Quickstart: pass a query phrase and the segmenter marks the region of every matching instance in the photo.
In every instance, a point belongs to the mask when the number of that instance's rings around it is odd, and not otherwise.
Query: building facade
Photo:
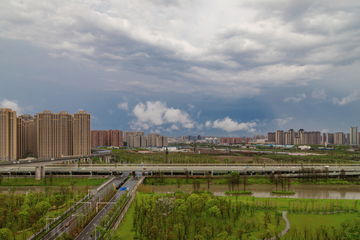
[[[5,108],[0,108],[0,161],[4,161],[15,160],[18,158],[17,139],[17,118],[16,111],[12,111],[11,109]]]
[[[359,144],[358,140],[357,136],[358,138],[358,127],[356,126],[351,126],[350,129],[350,143],[351,145],[355,145]]]

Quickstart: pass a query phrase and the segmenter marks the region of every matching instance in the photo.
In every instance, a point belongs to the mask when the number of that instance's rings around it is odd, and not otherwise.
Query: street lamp
[[[97,239],[96,230],[96,225],[94,223],[95,229],[95,240]]]

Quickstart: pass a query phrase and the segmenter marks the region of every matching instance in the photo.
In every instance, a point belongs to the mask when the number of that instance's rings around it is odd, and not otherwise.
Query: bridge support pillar
[[[191,175],[193,175],[193,171],[191,171]]]
[[[92,171],[90,171],[90,175],[92,176]]]
[[[171,176],[173,176],[173,171],[171,171]]]
[[[108,164],[110,163],[110,155],[106,156],[105,157],[105,163]]]
[[[99,157],[100,162],[104,161],[103,160],[103,157]]]
[[[45,176],[45,166],[41,165],[37,166],[35,168],[35,180],[40,180],[44,178]]]
[[[211,176],[213,176],[213,171],[211,171]]]

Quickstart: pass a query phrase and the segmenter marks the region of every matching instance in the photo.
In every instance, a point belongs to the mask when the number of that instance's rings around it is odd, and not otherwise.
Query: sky
[[[0,107],[12,108],[19,114],[35,114],[43,110],[76,112],[83,109],[92,115],[91,129],[118,129],[124,131],[138,130],[170,136],[191,135],[220,136],[251,136],[277,130],[300,129],[325,132],[349,132],[350,126],[360,126],[360,14],[360,1],[356,0],[301,0],[245,0],[241,1],[185,0],[99,0],[19,1],[0,1]]]

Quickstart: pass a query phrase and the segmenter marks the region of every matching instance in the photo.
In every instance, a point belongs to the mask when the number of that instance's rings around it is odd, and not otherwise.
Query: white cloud
[[[285,118],[278,118],[273,120],[273,122],[274,122],[280,127],[281,127],[289,122],[294,118],[292,117],[289,117]]]
[[[110,109],[106,110],[112,115],[114,111]]]
[[[191,110],[195,108],[195,106],[191,104],[188,104],[189,110]]]
[[[253,132],[254,130],[253,128],[257,126],[257,125],[255,122],[239,123],[235,121],[228,117],[227,117],[222,120],[219,120],[219,119],[213,122],[212,127],[213,128],[218,128],[228,132],[241,131],[248,131]],[[206,125],[208,123],[207,121]]]
[[[337,98],[333,98],[333,103],[336,104],[340,105],[344,105],[357,100],[359,99],[358,93],[357,92],[353,92],[353,93],[346,97],[345,97],[341,100],[340,100]]]
[[[200,118],[201,113],[201,109],[197,114],[197,117]]]
[[[23,110],[17,103],[17,101],[13,101],[5,99],[4,100],[0,102],[0,108],[9,108],[13,110],[11,111],[16,111],[16,112],[18,116],[22,114],[22,110]]]
[[[285,99],[284,98],[284,102],[288,102],[292,101],[296,103],[297,103],[306,98],[306,96],[303,92],[302,94],[296,94],[296,97],[289,97]]]
[[[325,129],[321,130],[321,133],[329,133],[330,131],[330,129]]]
[[[138,127],[146,129],[145,127],[157,126],[170,123],[177,124],[177,127],[181,126],[181,127],[190,129],[194,127],[195,122],[191,120],[188,113],[179,109],[175,109],[172,107],[168,108],[164,102],[156,101],[155,102],[147,101],[146,105],[140,102],[138,105],[136,105],[132,111],[134,115],[138,118],[133,123],[133,127],[138,128]],[[172,130],[175,130],[174,126]]]
[[[197,130],[201,131],[201,129],[202,131],[205,125],[201,123],[202,124],[197,124],[196,126]]]
[[[212,126],[212,122],[210,121],[206,121],[205,126],[206,128],[210,128]]]
[[[312,93],[312,98],[316,99],[325,100],[327,96],[327,94],[326,94],[324,89],[320,89],[322,90],[314,90]]]
[[[118,105],[118,109],[128,110],[129,108],[128,107],[128,103],[126,102],[122,102],[124,103],[119,103]]]

